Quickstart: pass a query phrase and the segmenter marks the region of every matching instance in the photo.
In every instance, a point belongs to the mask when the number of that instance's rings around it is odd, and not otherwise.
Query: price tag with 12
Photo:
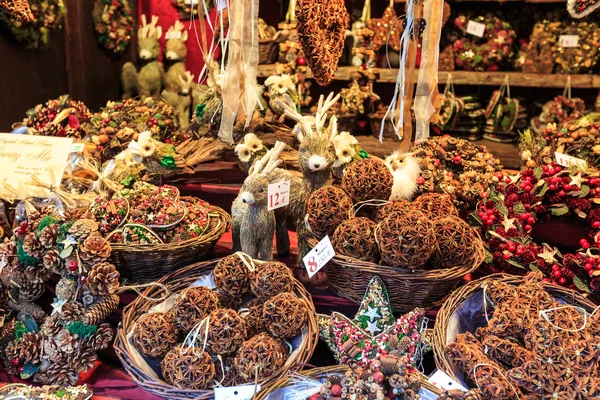
[[[268,185],[268,210],[272,210],[283,207],[288,205],[290,200],[290,181],[281,181],[283,182],[278,182]]]

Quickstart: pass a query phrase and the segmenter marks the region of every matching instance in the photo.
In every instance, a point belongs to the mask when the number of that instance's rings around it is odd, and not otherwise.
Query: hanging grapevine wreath
[[[198,14],[198,10],[197,1],[182,0],[172,0],[172,4],[177,10],[179,14],[179,19],[184,20],[195,19]],[[213,5],[213,0],[203,0],[206,5],[206,9],[210,10]]]
[[[542,271],[545,276],[544,280],[566,287],[575,288],[588,293],[596,301],[600,300],[600,251],[598,244],[600,237],[600,175],[564,168],[555,163],[532,169],[528,167],[515,175],[505,177],[502,181],[483,194],[476,211],[470,215],[471,223],[481,228],[481,232],[487,243],[488,256],[485,260],[492,272],[505,272],[522,275],[530,271]],[[561,254],[559,250],[548,245],[535,243],[530,235],[536,223],[552,219],[559,218],[573,224],[584,224],[589,231],[586,236],[579,241],[580,249],[573,253]]]
[[[132,27],[134,22],[130,5],[128,0],[95,0],[93,11],[94,28],[97,36],[98,43],[104,48],[117,54],[121,53],[126,49],[130,39]]]
[[[61,27],[66,10],[63,0],[30,0],[30,6],[31,12],[34,18],[33,22],[24,22],[18,17],[13,15],[0,13],[0,17],[6,21],[11,32],[18,41],[27,42],[27,48],[37,48],[41,46],[45,46],[49,40],[50,34],[53,29]]]

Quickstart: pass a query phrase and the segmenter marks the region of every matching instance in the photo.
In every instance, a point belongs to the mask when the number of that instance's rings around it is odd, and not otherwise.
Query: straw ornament
[[[210,353],[214,355],[227,355],[235,352],[245,340],[247,336],[247,331],[245,322],[243,318],[239,316],[237,312],[231,309],[219,309],[212,312],[209,317],[209,323],[207,339],[207,348]]]
[[[357,202],[374,199],[387,200],[391,197],[394,177],[384,162],[379,159],[373,158],[366,158],[358,160],[350,165],[345,169],[342,181],[342,186],[351,198]]]
[[[288,267],[284,264],[280,262],[266,262],[261,264],[255,272],[254,277],[251,283],[251,290],[256,296],[266,301],[280,293],[287,292],[291,292],[293,289],[294,278]]]
[[[263,317],[264,323],[268,331],[274,336],[280,338],[292,338],[298,335],[306,326],[308,309],[302,300],[298,298],[292,293],[282,293],[265,302],[263,309]]]
[[[219,303],[218,297],[209,288],[202,287],[194,287],[183,290],[175,301],[174,307],[173,311],[176,325],[184,331],[189,331],[201,321],[212,313],[218,307]]]
[[[306,204],[306,222],[313,233],[319,237],[323,237],[326,235],[332,236],[339,224],[348,218],[353,204],[351,198],[340,188],[333,186],[325,186],[318,189],[311,194]]]
[[[141,353],[149,357],[156,358],[164,356],[177,342],[179,334],[179,330],[175,327],[173,316],[167,313],[154,312],[143,315],[138,321],[133,331],[133,344]]]
[[[173,385],[183,389],[200,390],[207,389],[212,383],[216,373],[215,366],[210,355],[206,352],[200,352],[195,349],[189,349],[183,352],[183,346],[179,345],[170,350],[164,358],[161,364],[162,374],[166,381]]]
[[[259,379],[264,379],[274,374],[280,368],[284,365],[285,360],[281,347],[274,338],[265,333],[260,333],[242,344],[235,358],[235,366],[238,374],[243,381],[248,382],[254,382]]]
[[[375,263],[379,260],[379,254],[377,242],[375,240],[375,232],[376,224],[367,218],[363,217],[358,217],[347,220],[341,223],[336,229],[331,240],[333,246],[337,254],[340,254]]]

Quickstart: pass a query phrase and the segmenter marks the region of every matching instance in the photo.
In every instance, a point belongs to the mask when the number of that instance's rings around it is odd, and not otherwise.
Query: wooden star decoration
[[[538,254],[538,257],[542,259],[546,262],[550,264],[553,264],[558,262],[555,256],[557,253],[557,251],[552,249],[546,245],[544,245],[544,251]]]
[[[417,347],[421,340],[421,325],[424,315],[424,310],[417,308],[397,319],[393,315],[385,285],[379,277],[374,277],[368,287],[357,314],[351,319],[335,311],[331,316],[318,315],[321,336],[328,345],[340,363],[358,362],[360,364],[369,364],[373,361],[392,352],[396,352],[406,356],[413,362]],[[402,350],[393,347],[393,343],[402,343]]]
[[[389,6],[384,10],[383,17],[371,19],[366,23],[368,27],[375,32],[372,43],[372,48],[375,52],[388,43],[389,47],[396,51],[400,51],[400,39],[403,31],[402,20],[397,18],[395,10],[393,6]],[[388,34],[389,36],[389,43],[388,40]]]
[[[505,231],[508,231],[509,229],[516,228],[514,221],[517,219],[515,218],[509,218],[505,216],[503,221],[502,222],[503,228],[504,226]]]
[[[570,184],[574,186],[576,186],[581,189],[581,185],[588,180],[584,178],[583,178],[581,173],[577,173],[576,175],[572,175]]]

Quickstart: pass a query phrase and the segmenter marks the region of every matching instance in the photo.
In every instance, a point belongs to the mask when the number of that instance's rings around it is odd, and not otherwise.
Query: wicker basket
[[[214,397],[214,390],[184,390],[168,384],[148,374],[141,368],[132,352],[132,347],[127,338],[138,318],[149,310],[156,303],[140,296],[124,309],[121,323],[118,329],[114,345],[116,355],[131,378],[137,385],[151,393],[166,399],[210,399]],[[294,371],[298,370],[309,361],[318,341],[319,333],[315,309],[309,293],[299,282],[294,281],[294,293],[309,306],[308,334],[303,339],[299,346],[279,371],[268,379],[257,382],[264,387]],[[163,284],[172,292],[176,292],[188,287],[202,276],[211,272],[218,262],[219,259],[188,265],[157,281]],[[147,297],[158,297],[163,293],[161,288],[153,286],[147,289],[143,294]]]
[[[380,117],[376,114],[368,114],[369,119],[371,128],[372,136],[379,138],[382,122],[383,117]],[[384,125],[383,138],[388,139],[392,139],[399,140],[394,130],[392,123],[387,118]]]
[[[122,278],[131,283],[142,283],[156,280],[174,271],[178,268],[200,260],[205,257],[213,248],[222,235],[228,230],[231,223],[231,217],[222,208],[212,206],[218,216],[212,217],[209,227],[202,235],[196,238],[181,242],[160,244],[143,244],[139,245],[123,244],[112,244],[111,259],[119,271]]]
[[[505,283],[517,286],[523,283],[525,278],[521,276],[502,274],[495,274],[473,281],[458,289],[450,295],[441,308],[437,315],[433,333],[432,344],[436,365],[440,369],[455,379],[459,380],[452,363],[447,356],[445,350],[447,339],[447,328],[451,317],[454,312],[465,300],[479,292],[479,295],[483,295],[483,287],[491,281],[501,281]],[[568,304],[579,306],[591,313],[597,307],[590,301],[577,292],[560,286],[548,283],[544,283],[545,290],[551,294],[554,298],[563,300]]]
[[[323,268],[327,274],[329,287],[339,295],[357,303],[361,302],[369,283],[374,276],[378,276],[383,279],[389,292],[390,303],[394,311],[404,313],[418,307],[425,307],[440,299],[452,290],[462,279],[465,275],[472,272],[478,268],[485,258],[485,250],[482,242],[478,237],[473,244],[475,251],[475,256],[471,266],[432,270],[412,270],[381,265],[338,254]],[[312,248],[317,244],[317,239],[310,239],[309,243]]]
[[[275,62],[277,57],[278,51],[278,41],[271,39],[259,39],[259,64],[271,64]]]

